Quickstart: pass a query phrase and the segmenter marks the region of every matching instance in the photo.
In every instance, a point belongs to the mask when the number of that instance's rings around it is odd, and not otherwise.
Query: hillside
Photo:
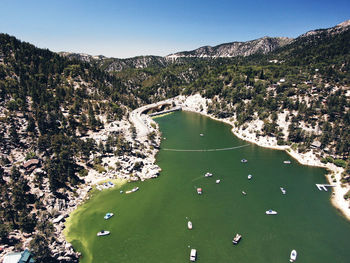
[[[166,58],[171,59],[175,59],[185,57],[212,58],[226,57],[249,56],[255,54],[266,54],[290,43],[293,39],[282,37],[274,37],[276,38],[268,37],[264,37],[256,40],[242,42],[235,42],[227,43],[219,45],[213,47],[209,46],[205,46],[191,51],[180,52],[168,55]]]
[[[30,247],[39,262],[76,262],[78,256],[64,239],[62,233],[64,226],[62,221],[87,195],[88,187],[101,179],[108,178],[120,173],[120,178],[136,180],[143,176],[154,177],[159,172],[152,162],[155,151],[155,134],[146,142],[136,142],[133,137],[134,129],[127,119],[128,112],[139,103],[129,88],[117,78],[88,63],[73,59],[67,59],[48,50],[39,49],[30,44],[22,42],[11,36],[0,34],[0,88],[1,92],[0,113],[1,140],[0,197],[1,204],[0,217],[0,236],[2,252],[10,251],[15,248]],[[113,162],[105,165],[105,159],[113,155]],[[148,152],[146,157],[143,151]]]

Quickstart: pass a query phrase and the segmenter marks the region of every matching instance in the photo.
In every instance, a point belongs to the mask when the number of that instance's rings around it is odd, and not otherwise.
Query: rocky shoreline
[[[327,169],[329,172],[326,177],[330,184],[334,185],[331,198],[331,202],[335,208],[341,212],[349,221],[350,219],[350,202],[344,199],[343,197],[350,189],[350,185],[342,185],[341,180],[341,175],[344,171],[344,169],[331,163],[323,164],[319,156],[319,150],[315,149],[311,149],[305,153],[300,153],[296,150],[293,150],[291,146],[285,145],[281,146],[277,145],[277,141],[275,137],[261,136],[257,136],[256,134],[262,126],[255,122],[248,123],[246,127],[236,127],[235,122],[235,118],[231,118],[221,119],[207,113],[208,104],[212,103],[212,99],[205,99],[198,94],[187,97],[183,96],[179,96],[173,99],[174,103],[178,105],[181,105],[183,110],[194,112],[204,115],[218,121],[224,122],[232,126],[232,131],[238,138],[258,145],[259,146],[267,148],[286,151],[290,156],[297,160],[300,164],[319,167]]]

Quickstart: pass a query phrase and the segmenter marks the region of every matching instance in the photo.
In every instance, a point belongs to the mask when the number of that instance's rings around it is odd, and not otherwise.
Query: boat
[[[284,194],[286,194],[286,190],[282,187],[280,187],[281,192]]]
[[[102,230],[96,234],[98,235],[96,236],[103,236],[111,234],[110,233],[110,231]]]
[[[191,249],[190,256],[190,261],[192,262],[196,261],[196,258],[197,254],[196,249]]]
[[[123,190],[120,190],[121,195],[123,192]]]
[[[220,183],[221,180],[219,178],[217,181],[216,179],[216,184]]]
[[[294,262],[295,261],[297,257],[297,253],[296,250],[292,250],[290,256],[290,262]]]
[[[212,177],[213,174],[208,172],[203,176],[208,177]]]
[[[244,195],[248,194],[244,191],[242,191],[242,194]]]
[[[106,215],[104,217],[105,220],[108,220],[110,218],[115,214],[111,213],[106,213]]]
[[[278,213],[276,211],[269,209],[271,210],[267,210],[266,213],[268,215],[275,215]]]
[[[191,230],[193,226],[192,227],[192,222],[190,221],[188,221],[188,229],[190,229]]]
[[[234,237],[232,242],[234,245],[238,244],[242,237],[241,235],[237,233],[235,237]]]
[[[248,176],[249,181],[252,177],[252,175],[250,173]]]
[[[139,190],[139,187],[136,187],[131,190],[126,191],[125,193],[128,194],[135,192]]]
[[[200,134],[200,136],[204,136],[204,134]]]
[[[197,192],[200,196],[202,193],[202,188],[197,188]]]
[[[247,161],[247,159],[241,159],[242,164],[243,163],[246,163]]]
[[[282,163],[287,164],[291,164],[291,161],[290,160],[286,160]]]

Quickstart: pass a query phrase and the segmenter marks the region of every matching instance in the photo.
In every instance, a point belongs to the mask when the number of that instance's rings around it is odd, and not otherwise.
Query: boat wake
[[[184,152],[206,152],[221,151],[225,151],[237,149],[249,146],[249,144],[245,144],[245,145],[238,146],[226,148],[208,149],[180,149],[166,148],[161,149],[167,151]]]

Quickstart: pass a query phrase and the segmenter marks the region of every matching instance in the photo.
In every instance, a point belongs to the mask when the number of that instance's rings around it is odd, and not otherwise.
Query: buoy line
[[[249,145],[250,144],[248,144],[244,145],[238,146],[226,148],[210,149],[181,149],[163,148],[162,150],[168,151],[185,152],[204,152],[221,151],[225,151],[232,150],[245,147]]]

